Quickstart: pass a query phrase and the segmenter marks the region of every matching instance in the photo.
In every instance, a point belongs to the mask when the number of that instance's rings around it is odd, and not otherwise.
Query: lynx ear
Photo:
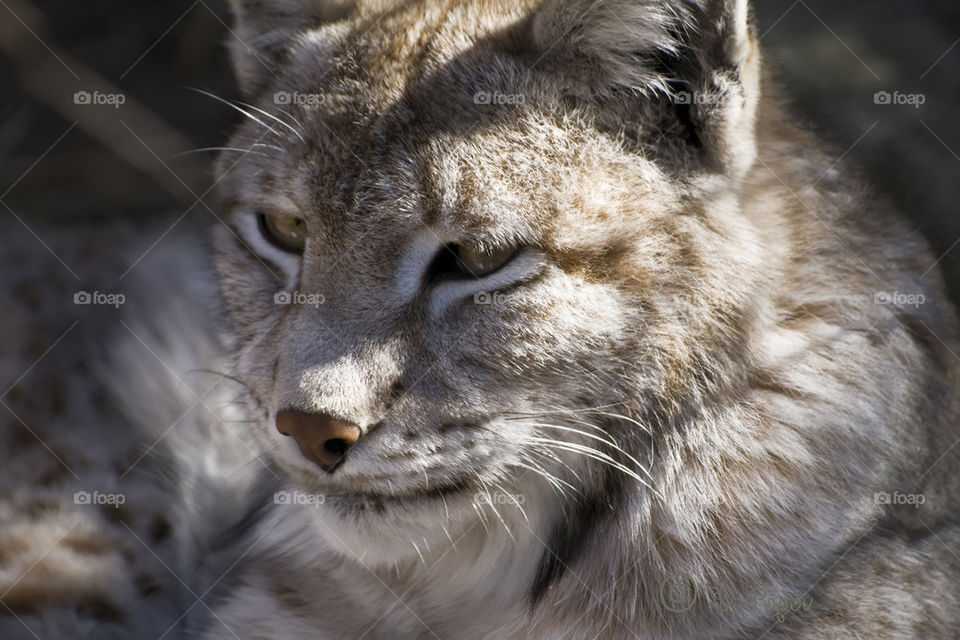
[[[236,75],[242,91],[249,97],[257,95],[267,87],[276,76],[299,34],[326,23],[339,20],[347,16],[355,7],[357,0],[230,0],[235,17],[235,30],[229,41]]]
[[[755,115],[759,94],[759,54],[746,0],[609,0],[599,3],[592,0],[548,0],[534,18],[533,37],[538,49],[557,48],[560,56],[570,57],[570,67],[588,69],[589,75],[579,80],[594,98],[635,94],[636,99],[659,100],[672,107],[683,124],[693,129],[691,138],[722,171],[741,176],[755,160]]]

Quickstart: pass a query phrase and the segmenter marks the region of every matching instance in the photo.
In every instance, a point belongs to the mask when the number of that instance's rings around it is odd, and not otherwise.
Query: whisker
[[[644,464],[643,464],[631,455],[621,446],[613,440],[608,440],[581,430],[562,426],[543,423],[533,423],[533,426],[551,428],[576,433],[597,441],[601,442],[610,446],[622,454],[627,458],[652,479],[652,477]]]
[[[595,412],[599,410],[611,408],[619,406],[624,406],[626,402],[618,402],[611,404],[579,409],[559,409],[554,411],[532,412],[507,412],[503,415],[510,416],[517,416],[504,419],[513,420],[528,418],[563,416],[575,414]]]
[[[477,500],[475,499],[471,501],[471,504],[477,514],[486,534],[489,535],[490,531],[487,525],[486,517],[484,511],[480,507]],[[475,473],[477,480],[483,485],[483,480],[479,474]]]
[[[591,422],[574,417],[566,416],[565,420],[590,428],[606,436],[612,440],[613,436],[607,431],[601,427]]]
[[[456,552],[456,543],[449,532],[445,524],[441,524],[441,528],[451,544],[451,548]]]
[[[263,147],[262,148],[270,149],[282,152],[285,152],[285,149],[277,145],[268,144],[262,143],[254,143],[251,148]]]
[[[244,109],[229,101],[216,95],[204,90],[192,87],[186,87],[189,89],[207,96],[232,108],[244,115],[253,121],[256,122],[278,137],[282,137],[282,135],[275,129]]]
[[[425,568],[428,566],[423,555],[420,550],[419,546],[412,540],[410,540],[410,544],[414,547],[421,561]]]
[[[305,127],[303,123],[298,120],[293,114],[286,110],[278,107],[277,110],[284,115],[288,117],[298,126],[301,131],[305,131]]]
[[[529,521],[530,522],[525,510],[520,502],[515,495],[505,489],[497,482],[493,482],[494,486],[501,491],[504,495],[509,497],[519,510],[524,519],[529,525]]]
[[[528,452],[540,456],[545,459],[549,458],[551,460],[564,467],[578,482],[582,482],[582,479],[579,473],[571,467],[560,457],[553,452],[548,450],[544,451],[534,449]],[[574,489],[577,493],[581,493],[578,488],[574,487]]]
[[[566,495],[561,484],[565,484],[573,489],[572,485],[556,477],[542,469],[522,462],[515,461],[510,464],[530,471],[544,478],[552,488],[561,496],[565,496]]]
[[[625,420],[639,427],[647,433],[652,435],[652,431],[649,426],[643,424],[635,419],[628,416],[622,414],[618,414],[603,412],[602,411],[598,414],[618,419]]]
[[[244,149],[232,147],[205,147],[186,151],[171,156],[171,159],[173,159],[192,154],[212,152],[235,152],[243,154],[253,154],[268,157],[267,154],[253,151],[250,149]]]
[[[662,499],[662,496],[648,483],[640,476],[625,466],[604,453],[588,447],[574,443],[536,437],[530,437],[527,441],[543,446],[580,454],[609,466],[624,473],[652,491],[656,495]]]
[[[490,506],[494,514],[503,526],[509,538],[516,544],[516,540],[509,527],[497,508],[491,495],[486,482],[482,482],[484,490],[487,496],[487,505]]]
[[[239,104],[254,110],[263,115],[270,118],[282,126],[286,128],[299,138],[300,142],[306,142],[299,130],[298,130],[285,121],[266,111],[248,103],[240,102]]]

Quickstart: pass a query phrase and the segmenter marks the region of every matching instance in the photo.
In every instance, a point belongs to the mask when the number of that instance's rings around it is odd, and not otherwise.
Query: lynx
[[[218,475],[204,472],[215,455],[233,459],[221,431],[167,439],[180,469],[198,470],[176,483],[194,505],[173,518],[176,546],[195,550],[174,569],[196,568],[183,583],[184,636],[215,640],[439,639],[950,638],[960,633],[959,328],[926,243],[791,114],[764,64],[747,0],[234,0],[233,58],[243,94],[243,120],[219,163],[220,203],[213,239],[230,357],[229,378],[243,388],[244,414],[228,425],[251,430],[260,461]],[[51,637],[121,637],[49,624]],[[155,410],[148,395],[124,398],[138,417]],[[149,317],[181,328],[190,313]],[[183,347],[184,362],[203,349]]]
[[[259,418],[258,441],[288,484],[256,529],[262,551],[223,595],[204,638],[482,638],[953,637],[960,629],[957,506],[958,373],[956,321],[924,243],[788,114],[764,67],[746,0],[291,2],[236,2],[238,43],[233,52],[249,115],[230,143],[252,151],[222,181],[222,207],[232,222],[215,236],[223,293],[241,356],[235,363]]]

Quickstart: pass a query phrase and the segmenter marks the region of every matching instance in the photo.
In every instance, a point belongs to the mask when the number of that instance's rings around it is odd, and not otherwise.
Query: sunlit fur
[[[224,153],[221,209],[232,229],[217,229],[219,271],[237,346],[236,375],[250,389],[260,444],[288,480],[287,490],[322,496],[311,505],[273,505],[252,538],[258,541],[241,578],[226,586],[207,638],[594,638],[839,637],[949,637],[957,628],[958,531],[948,523],[956,511],[957,327],[925,244],[861,187],[848,168],[789,118],[764,75],[745,0],[619,0],[323,3],[239,0],[235,58],[242,85],[244,121],[228,145],[257,153]],[[360,425],[366,433],[334,473],[324,474],[273,428],[274,415],[283,408],[327,412]],[[712,606],[706,599],[680,615],[663,606],[661,584],[682,573],[704,594],[715,586],[740,594],[812,598],[811,610],[779,622],[764,608]],[[485,280],[425,284],[423,277],[435,253],[448,243],[523,248],[510,265]],[[303,257],[271,249],[254,224],[257,212],[303,217],[310,232]],[[923,507],[881,505],[873,496],[882,491],[926,495]],[[878,292],[924,295],[923,305],[882,304]],[[317,304],[275,304],[280,291],[316,296]],[[474,304],[475,293],[500,291],[493,304]]]

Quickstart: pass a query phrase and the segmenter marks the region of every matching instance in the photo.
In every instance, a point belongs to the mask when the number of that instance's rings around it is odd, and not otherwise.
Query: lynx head
[[[415,552],[405,540],[463,526],[475,517],[477,492],[536,493],[538,486],[557,489],[526,509],[549,511],[567,501],[653,500],[654,440],[670,437],[733,377],[749,319],[746,291],[758,272],[755,243],[739,207],[741,181],[753,162],[759,62],[744,0],[331,2],[300,0],[236,0],[238,38],[233,48],[247,116],[230,144],[250,152],[220,159],[222,207],[230,225],[217,231],[220,273],[237,341],[239,374],[264,416],[259,436],[270,455],[293,479],[327,496],[322,511],[334,531],[374,539],[387,557]]]

